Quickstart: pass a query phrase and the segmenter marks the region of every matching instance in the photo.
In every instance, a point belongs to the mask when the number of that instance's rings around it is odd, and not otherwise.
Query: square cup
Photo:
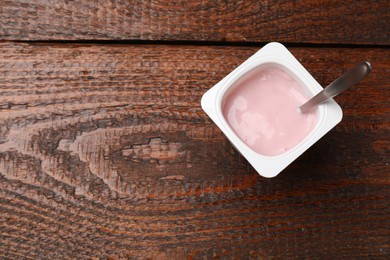
[[[268,156],[257,153],[244,142],[239,137],[230,126],[224,116],[222,110],[223,100],[238,80],[251,71],[258,68],[277,68],[283,71],[297,81],[302,88],[309,96],[313,96],[324,89],[288,50],[280,43],[273,42],[266,45],[234,70],[204,94],[201,101],[202,108],[221,130],[235,147],[249,162],[261,176],[271,178],[277,175],[298,157],[340,122],[342,118],[342,109],[332,98],[317,107],[317,121],[312,131],[301,141],[296,145],[282,154],[274,156]]]

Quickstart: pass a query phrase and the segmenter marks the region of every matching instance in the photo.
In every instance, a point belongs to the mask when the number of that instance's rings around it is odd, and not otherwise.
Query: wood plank
[[[342,123],[275,179],[261,178],[234,149],[201,109],[199,103],[202,94],[231,70],[255,52],[258,48],[145,45],[56,45],[1,43],[0,48],[0,138],[0,254],[2,258],[87,258],[96,257],[127,258],[187,258],[192,259],[230,257],[244,259],[268,258],[361,257],[384,257],[390,254],[390,221],[389,128],[388,77],[390,70],[388,49],[336,49],[292,48],[293,52],[321,83],[328,83],[353,64],[365,59],[373,63],[373,71],[365,81],[337,98],[345,113]]]
[[[13,40],[166,40],[252,42],[263,42],[276,41],[296,43],[371,44],[390,45],[390,6],[387,0],[381,0],[372,2],[348,0],[344,1],[323,1],[319,0],[289,1],[279,1],[275,0],[265,1],[252,0],[244,1],[179,1],[137,1],[119,0],[115,1],[95,0],[78,1],[56,0],[2,0],[0,4],[0,39]]]

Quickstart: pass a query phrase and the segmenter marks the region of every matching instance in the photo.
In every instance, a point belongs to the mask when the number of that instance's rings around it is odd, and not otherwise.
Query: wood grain
[[[200,108],[200,99],[203,93],[256,51],[254,47],[221,47],[142,45],[101,45],[0,43],[0,50],[0,243],[0,257],[8,259],[33,258],[67,259],[100,257],[116,259],[125,258],[179,259],[224,258],[251,259],[274,258],[338,258],[385,257],[390,255],[390,245],[389,94],[388,77],[390,70],[388,59],[390,50],[378,48],[373,49],[293,48],[292,52],[322,84],[327,84],[355,63],[366,59],[373,63],[373,71],[365,81],[336,99],[344,109],[344,119],[339,125],[275,179],[261,178],[236,151]]]
[[[369,1],[356,1],[352,0],[340,1],[307,0],[303,1],[279,1],[275,0],[261,1],[256,0],[240,1],[219,0],[215,1],[141,1],[117,0],[113,1],[99,0],[70,1],[66,0],[2,0],[0,4],[0,39],[15,40],[165,40],[248,42],[263,42],[276,41],[296,43],[369,44],[390,45],[390,6],[387,0]]]

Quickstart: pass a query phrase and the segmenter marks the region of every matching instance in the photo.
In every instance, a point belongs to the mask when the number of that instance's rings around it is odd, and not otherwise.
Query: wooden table
[[[390,103],[389,99],[390,53],[390,6],[388,0],[370,1],[275,1],[171,1],[89,0],[79,1],[57,0],[2,0],[0,7],[0,259],[80,259],[109,258],[188,259],[385,258],[390,256]],[[259,176],[237,152],[201,109],[200,100],[203,93],[269,41],[282,41],[322,85],[326,85],[360,60],[370,60],[373,65],[372,74],[353,89],[336,98],[345,112],[342,122],[276,178],[268,179]]]

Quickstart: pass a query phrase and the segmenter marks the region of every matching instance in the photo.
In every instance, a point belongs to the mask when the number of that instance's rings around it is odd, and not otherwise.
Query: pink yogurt
[[[222,108],[222,112],[226,120],[230,126],[243,142],[256,152],[266,156],[274,156],[282,154],[291,149],[303,140],[312,131],[316,124],[317,120],[317,115],[316,111],[303,114],[296,109],[308,99],[299,83],[282,70],[278,69],[258,69],[249,73],[242,79],[237,82],[232,91],[227,94],[224,100]]]

